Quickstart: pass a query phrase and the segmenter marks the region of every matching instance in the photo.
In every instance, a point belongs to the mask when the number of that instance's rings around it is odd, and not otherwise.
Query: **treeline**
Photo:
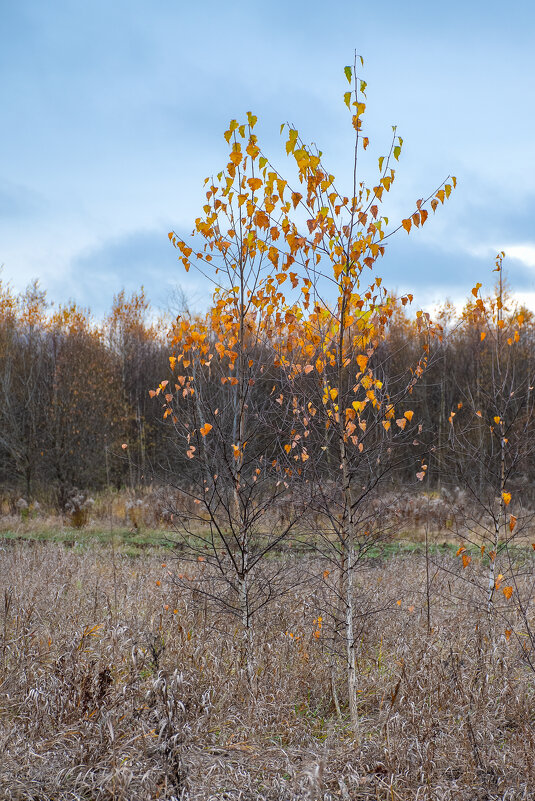
[[[0,487],[3,496],[23,497],[28,501],[38,498],[63,509],[74,489],[94,491],[107,487],[134,487],[160,479],[186,485],[194,466],[174,444],[173,421],[163,419],[161,399],[149,397],[149,391],[166,379],[173,380],[168,361],[172,350],[168,334],[173,325],[163,319],[155,323],[144,290],[127,297],[123,291],[114,298],[109,314],[100,323],[94,320],[89,311],[71,304],[53,311],[36,281],[18,295],[0,283]],[[483,336],[484,322],[473,315],[470,301],[462,315],[446,305],[437,317],[444,334],[430,339],[428,367],[413,389],[410,404],[421,430],[418,449],[408,443],[391,477],[399,484],[413,479],[424,448],[430,486],[435,487],[463,466],[449,454],[453,416],[460,415],[467,400],[481,410],[482,419],[492,419],[497,391],[493,347]],[[384,365],[384,378],[394,395],[398,386],[404,386],[421,350],[421,335],[401,304],[389,323],[386,336],[373,356],[377,366]],[[531,313],[505,303],[505,322],[522,318],[522,325],[508,357],[511,376],[529,378],[535,364],[535,322]],[[481,456],[475,462],[483,483],[486,460],[491,457],[492,439],[484,427],[473,431],[471,448]],[[274,368],[271,364],[264,380],[252,391],[248,402],[269,416],[266,394]],[[514,469],[526,486],[533,482],[535,463],[529,447]],[[532,409],[530,387],[515,413],[523,426]],[[203,393],[218,393],[207,370]],[[314,449],[326,449],[323,441],[309,442],[309,455],[315,457]],[[331,467],[338,461],[334,452],[331,460],[320,460]]]
[[[165,334],[149,320],[149,305],[143,291],[126,298],[123,292],[115,297],[109,315],[101,322],[96,322],[88,311],[71,304],[52,311],[43,291],[35,281],[23,293],[16,295],[0,283],[0,478],[3,494],[16,493],[28,500],[41,498],[63,508],[73,488],[95,490],[108,486],[134,486],[149,480],[156,455],[162,448],[165,432],[160,424],[160,411],[149,398],[148,387],[160,380],[169,368]]]

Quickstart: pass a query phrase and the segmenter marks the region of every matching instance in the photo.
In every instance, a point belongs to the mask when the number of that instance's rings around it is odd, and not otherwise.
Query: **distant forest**
[[[62,509],[75,488],[93,492],[106,488],[133,488],[157,482],[187,483],[193,466],[176,444],[172,420],[164,420],[161,397],[151,397],[148,392],[164,380],[174,381],[169,362],[173,322],[155,320],[143,290],[127,297],[123,291],[114,298],[109,314],[101,321],[94,321],[89,311],[72,304],[53,310],[37,281],[18,295],[0,282],[0,496],[13,498],[38,499]],[[426,486],[435,488],[456,481],[450,464],[459,469],[460,460],[448,456],[453,415],[460,415],[467,400],[488,421],[495,413],[493,405],[496,394],[493,349],[482,334],[484,326],[473,313],[472,297],[461,314],[447,304],[435,314],[435,321],[442,325],[444,335],[431,339],[427,370],[415,385],[410,402],[419,431],[418,447],[407,441],[389,479],[400,485],[413,481],[424,454],[427,462]],[[400,304],[374,357],[389,386],[403,385],[421,350],[417,325]],[[532,312],[517,308],[504,297],[504,326],[522,316],[522,325],[508,357],[510,376],[526,379],[527,390],[514,418],[527,432],[526,415],[532,416],[531,377],[535,363],[535,321]],[[484,482],[485,460],[492,457],[493,438],[484,426],[471,432],[473,448],[481,457],[474,461]],[[522,450],[522,464],[515,464],[515,473],[525,488],[534,482],[535,462],[531,447]],[[260,384],[251,394],[249,404],[263,404],[266,388]],[[309,454],[314,459],[314,447],[325,449],[325,443],[310,443]],[[204,392],[210,394],[210,373],[206,373]],[[336,470],[337,458],[333,452],[331,467]]]

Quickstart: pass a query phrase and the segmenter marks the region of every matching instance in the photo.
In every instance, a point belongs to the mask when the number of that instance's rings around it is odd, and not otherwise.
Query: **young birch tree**
[[[413,441],[418,424],[409,405],[411,391],[425,369],[430,337],[434,332],[427,314],[417,311],[417,325],[421,342],[420,354],[402,383],[398,381],[395,395],[388,390],[389,365],[380,348],[396,305],[395,298],[383,286],[375,271],[377,260],[384,255],[388,238],[401,228],[408,232],[425,224],[428,217],[427,204],[434,210],[449,197],[456,180],[446,181],[425,200],[418,200],[410,214],[390,231],[388,218],[379,212],[383,198],[390,190],[395,178],[393,163],[399,159],[403,142],[395,130],[388,155],[380,158],[377,185],[367,186],[359,174],[360,157],[370,144],[362,128],[366,104],[366,83],[357,77],[356,65],[344,68],[351,89],[344,96],[355,134],[351,191],[345,195],[323,164],[320,152],[305,146],[294,128],[289,128],[286,149],[294,158],[304,193],[292,193],[293,202],[306,221],[306,234],[293,222],[284,237],[290,254],[307,272],[302,288],[303,300],[298,339],[285,364],[293,395],[299,399],[301,429],[285,447],[290,453],[299,441],[324,441],[307,478],[313,484],[311,506],[319,516],[321,550],[337,567],[337,578],[331,587],[335,597],[335,616],[345,644],[350,717],[354,730],[358,728],[357,619],[367,611],[356,602],[356,572],[370,548],[383,532],[380,509],[371,502],[380,500],[377,490],[385,478],[399,463],[397,445]],[[413,300],[409,294],[399,299],[403,306]],[[423,479],[427,465],[420,465],[418,477]]]
[[[466,498],[463,510],[456,510],[454,517],[461,542],[457,554],[462,561],[462,575],[473,587],[473,601],[486,613],[489,631],[493,630],[495,619],[507,618],[512,607],[521,614],[533,652],[535,644],[527,616],[533,592],[532,580],[518,562],[515,546],[529,546],[528,535],[534,516],[522,495],[528,495],[525,472],[535,453],[534,368],[529,356],[532,344],[525,326],[525,312],[514,307],[503,286],[503,251],[496,258],[497,285],[493,296],[483,297],[480,282],[472,290],[473,299],[464,311],[464,327],[477,333],[477,346],[474,369],[479,380],[473,386],[467,384],[449,415],[450,435],[445,461],[450,478],[464,490]],[[484,572],[475,569],[479,560]]]
[[[345,75],[353,88],[345,94],[355,136],[352,190],[346,197],[323,164],[320,152],[304,145],[296,129],[287,125],[286,151],[295,161],[299,188],[292,189],[260,151],[253,129],[256,118],[249,114],[247,126],[233,122],[225,135],[232,148],[227,168],[208,184],[205,216],[196,220],[194,235],[204,239],[204,247],[195,253],[178,235],[169,234],[187,271],[193,263],[216,284],[213,307],[202,321],[179,320],[171,364],[180,372],[174,386],[162,383],[153,393],[164,395],[166,416],[171,418],[190,459],[200,458],[191,498],[203,513],[188,517],[211,531],[188,529],[209,556],[201,555],[225,578],[232,600],[225,599],[228,608],[240,615],[246,651],[250,655],[250,615],[273,593],[274,577],[266,581],[252,578],[266,554],[297,525],[296,512],[287,516],[281,530],[260,533],[259,521],[272,522],[272,508],[292,481],[305,481],[308,472],[316,478],[314,490],[321,487],[327,472],[336,489],[325,508],[329,522],[336,521],[337,542],[335,548],[340,567],[348,670],[349,703],[353,726],[358,723],[354,585],[359,524],[371,489],[386,472],[379,459],[373,478],[361,482],[372,462],[365,450],[371,441],[383,443],[395,431],[404,431],[413,418],[409,408],[396,419],[397,409],[372,361],[395,304],[373,272],[377,259],[384,254],[388,236],[403,227],[407,232],[426,223],[428,201],[433,209],[448,196],[456,182],[444,183],[427,201],[419,200],[410,215],[388,234],[388,219],[378,209],[394,180],[393,162],[399,158],[403,141],[394,133],[389,154],[379,160],[379,180],[372,188],[366,187],[357,170],[360,153],[369,143],[362,131],[366,85],[349,66]],[[324,439],[324,460],[310,468],[309,441]],[[411,372],[399,401],[411,390],[425,366],[425,352]],[[250,413],[253,387],[268,399],[258,412]],[[312,393],[321,393],[314,403],[302,393],[312,380]],[[231,415],[232,438],[229,442],[223,416]],[[417,313],[422,331],[428,327],[428,315]],[[225,391],[212,393],[216,378]],[[335,301],[326,298],[334,286]],[[401,301],[404,305],[413,298],[407,294]]]
[[[175,504],[172,511],[187,552],[199,560],[195,590],[240,620],[244,662],[250,683],[253,679],[252,621],[256,613],[284,588],[284,568],[264,558],[281,543],[298,519],[292,507],[279,525],[274,525],[275,510],[289,490],[290,472],[281,442],[281,432],[291,424],[292,402],[277,390],[285,333],[292,329],[295,315],[280,289],[287,277],[296,286],[298,277],[290,270],[293,259],[278,248],[291,203],[284,198],[286,186],[261,153],[254,130],[256,117],[249,112],[246,125],[233,121],[224,136],[231,147],[227,168],[214,179],[206,179],[207,190],[203,216],[196,219],[193,248],[172,232],[169,239],[179,250],[186,271],[193,265],[213,284],[213,302],[206,315],[180,315],[174,327],[170,363],[175,376],[171,383],[164,381],[151,394],[165,398],[164,416],[172,420],[177,442],[191,462],[188,481],[173,482],[182,497],[190,502],[186,507]]]

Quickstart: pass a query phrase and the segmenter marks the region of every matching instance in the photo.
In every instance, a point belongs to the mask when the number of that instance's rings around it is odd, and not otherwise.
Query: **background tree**
[[[42,433],[46,427],[46,396],[47,378],[50,365],[46,337],[46,294],[35,280],[22,294],[15,298],[7,288],[0,286],[0,312],[2,316],[2,332],[0,336],[0,444],[9,460],[12,471],[23,483],[26,499],[30,502],[35,488],[34,481],[42,459]]]
[[[92,323],[89,313],[73,304],[59,309],[50,319],[48,344],[53,371],[47,415],[46,465],[55,487],[58,505],[62,510],[74,488],[98,488],[108,484],[107,466],[109,446],[119,447],[120,435],[124,433],[123,409],[121,403],[121,378],[115,367],[112,353],[106,348],[102,331]]]

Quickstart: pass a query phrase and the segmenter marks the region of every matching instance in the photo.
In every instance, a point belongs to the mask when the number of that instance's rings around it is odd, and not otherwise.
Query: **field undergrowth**
[[[535,799],[535,676],[526,660],[522,620],[499,610],[492,623],[479,611],[469,585],[461,582],[459,562],[448,548],[433,555],[429,631],[428,627],[424,556],[414,548],[370,560],[359,573],[359,731],[352,731],[348,721],[343,657],[338,648],[326,598],[313,574],[323,567],[304,554],[288,573],[288,593],[258,616],[255,627],[255,677],[251,686],[241,663],[240,636],[235,622],[208,605],[195,591],[195,571],[190,565],[191,590],[178,587],[172,578],[183,567],[172,552],[149,547],[130,552],[94,542],[71,548],[50,540],[25,542],[4,537],[0,542],[0,585],[3,589],[0,623],[0,798],[21,801],[185,799],[345,799]]]

